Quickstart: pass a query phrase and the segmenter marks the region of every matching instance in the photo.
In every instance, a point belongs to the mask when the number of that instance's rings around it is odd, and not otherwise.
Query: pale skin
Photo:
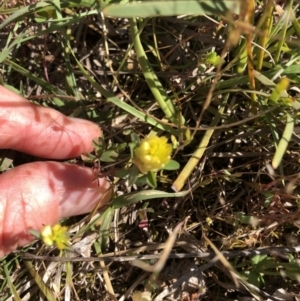
[[[105,178],[95,179],[95,175],[92,169],[71,164],[51,161],[40,161],[22,165],[0,174],[0,258],[16,249],[17,247],[26,245],[34,239],[29,233],[30,229],[40,230],[43,225],[52,225],[56,223],[62,218],[85,213],[92,211],[100,200],[100,206],[104,206],[110,200],[109,185]],[[95,124],[85,120],[69,118],[52,109],[32,104],[22,97],[0,86],[0,149],[13,149],[42,158],[51,159],[66,159],[76,157],[83,153],[92,151],[92,139],[101,136],[100,128]]]

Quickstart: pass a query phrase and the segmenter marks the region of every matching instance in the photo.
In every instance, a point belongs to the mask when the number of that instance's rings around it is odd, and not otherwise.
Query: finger
[[[18,247],[28,243],[34,238],[27,232],[31,229],[40,230],[43,225],[54,225],[60,218],[91,212],[100,201],[100,207],[105,206],[110,198],[109,184],[104,178],[100,179],[100,183],[93,181],[94,177],[93,171],[88,168],[69,164],[54,162],[35,162],[20,166],[6,172],[0,176],[0,257],[12,251]]]
[[[32,104],[22,97],[10,91],[2,86],[0,86],[0,148],[8,148],[13,149],[37,156],[47,158],[60,159],[76,157],[84,152],[88,152],[92,151],[92,140],[101,135],[99,127],[89,121],[67,117],[53,109]]]

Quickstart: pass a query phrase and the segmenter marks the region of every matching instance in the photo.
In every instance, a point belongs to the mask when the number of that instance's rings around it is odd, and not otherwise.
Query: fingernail
[[[103,179],[99,179],[99,187],[84,188],[80,188],[76,189],[77,188],[68,189],[63,195],[59,203],[60,211],[60,218],[62,218],[88,213],[94,210],[95,207],[100,208],[105,206],[109,201],[111,196],[110,185],[106,180],[107,179],[101,178]]]

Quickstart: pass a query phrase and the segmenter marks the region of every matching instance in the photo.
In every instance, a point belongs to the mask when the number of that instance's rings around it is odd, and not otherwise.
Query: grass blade
[[[11,293],[14,298],[14,300],[19,301],[21,301],[21,299],[16,289],[11,280],[10,273],[9,273],[6,261],[4,261],[3,267],[5,276],[7,283],[7,284],[9,287]]]
[[[162,86],[153,69],[149,62],[145,52],[142,45],[140,38],[140,33],[137,26],[137,22],[134,18],[130,20],[131,33],[137,57],[147,83],[151,91],[157,102],[165,114],[168,119],[172,122],[178,125],[178,113],[174,105]]]
[[[292,136],[294,128],[294,121],[292,117],[288,114],[287,115],[287,123],[282,136],[279,142],[274,155],[272,162],[272,166],[274,169],[278,168],[285,153]]]
[[[184,1],[146,1],[131,3],[124,3],[112,4],[103,9],[103,13],[107,16],[116,17],[130,18],[135,17],[151,17],[159,15],[162,16],[172,16],[185,14],[202,15],[210,15],[215,14],[217,15],[224,14],[228,11],[234,14],[240,14],[240,6],[239,1],[226,0],[222,1],[210,1],[202,0],[198,1],[192,0],[186,0]]]
[[[189,192],[190,191],[185,191],[177,193],[169,193],[162,191],[154,190],[150,190],[148,191],[144,191],[131,193],[124,195],[119,196],[112,200],[111,205],[114,209],[117,209],[126,206],[130,204],[136,203],[140,201],[154,199],[159,198],[178,197],[182,197],[188,194]]]
[[[56,301],[56,299],[55,297],[49,288],[44,282],[39,274],[37,273],[32,264],[30,261],[25,260],[24,263],[29,272],[40,289],[48,301]]]

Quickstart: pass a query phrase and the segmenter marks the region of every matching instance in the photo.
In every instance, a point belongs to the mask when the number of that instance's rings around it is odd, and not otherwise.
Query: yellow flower
[[[141,173],[146,173],[149,171],[156,172],[164,167],[171,159],[172,145],[167,143],[167,138],[163,137],[153,136],[155,137],[146,138],[142,140],[139,146],[134,149],[134,156],[133,161],[139,169]]]
[[[207,217],[206,220],[206,222],[208,225],[209,226],[213,225],[213,220],[209,217]]]
[[[41,232],[41,237],[44,243],[49,246],[56,245],[59,250],[61,250],[66,249],[69,245],[69,235],[67,231],[67,227],[62,226],[59,224],[57,224],[53,226],[46,225],[48,226],[44,226]]]

